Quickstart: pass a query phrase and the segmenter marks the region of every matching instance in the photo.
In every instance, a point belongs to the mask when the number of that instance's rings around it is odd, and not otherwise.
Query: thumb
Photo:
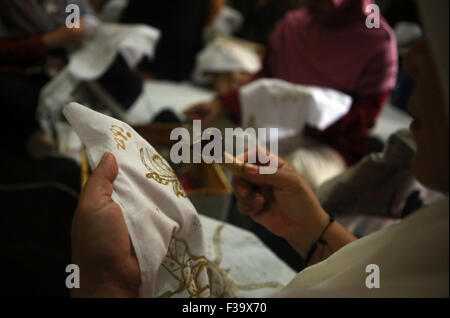
[[[245,166],[245,176],[248,181],[257,185],[263,185],[270,186],[281,189],[282,188],[289,187],[293,182],[293,175],[284,169],[277,169],[276,173],[270,174],[262,174],[259,166],[247,163]]]
[[[86,184],[84,191],[84,199],[88,202],[97,202],[100,198],[104,198],[105,196],[109,199],[111,196],[113,189],[113,183],[116,178],[118,174],[118,166],[115,157],[110,153],[105,153],[97,167],[93,172]]]
[[[102,158],[96,169],[94,171],[92,175],[95,176],[106,178],[110,183],[113,183],[118,174],[118,166],[115,158],[113,154],[111,153],[105,153]]]

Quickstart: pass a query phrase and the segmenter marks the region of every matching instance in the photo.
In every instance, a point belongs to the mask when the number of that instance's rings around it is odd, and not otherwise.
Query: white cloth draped
[[[372,234],[347,245],[324,261],[308,268],[299,273],[296,277],[277,297],[449,297],[449,201],[447,196],[446,198],[415,213],[398,224]],[[380,272],[380,288],[369,289],[366,285],[366,278],[370,275],[366,271],[366,267],[371,264],[378,265]]]
[[[285,138],[297,135],[301,132],[306,124],[318,129],[323,130],[327,128],[338,120],[349,111],[353,99],[348,95],[332,89],[309,86],[297,85],[282,80],[274,79],[261,79],[244,86],[240,91],[240,98],[242,106],[242,121],[244,127],[273,128],[279,128],[279,138]]]
[[[193,75],[194,81],[201,83],[207,83],[211,81],[211,74],[216,73],[243,72],[251,74],[256,74],[261,69],[262,65],[260,58],[256,52],[251,49],[238,44],[233,41],[223,37],[217,37],[204,49],[198,54],[196,65]]]
[[[123,25],[111,23],[102,23],[94,20],[89,22],[88,35],[83,47],[71,54],[68,70],[74,77],[80,80],[90,81],[95,80],[102,76],[108,69],[119,52],[132,70],[144,56],[153,57],[156,45],[158,42],[161,34],[158,29],[145,25]]]

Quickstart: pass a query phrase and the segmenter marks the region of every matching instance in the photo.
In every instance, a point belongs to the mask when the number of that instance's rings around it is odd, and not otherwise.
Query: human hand
[[[260,167],[254,164],[246,163],[244,177],[233,176],[232,184],[238,201],[238,207],[241,213],[248,215],[255,221],[265,227],[276,235],[284,238],[305,258],[312,244],[316,242],[323,230],[327,226],[329,219],[312,190],[304,179],[294,170],[292,166],[278,157],[278,170],[273,174],[260,174]],[[244,162],[248,162],[249,152],[246,152],[241,158]],[[256,151],[259,157],[263,150],[259,148],[250,151]],[[265,156],[276,156],[267,151]]]
[[[43,38],[45,45],[50,48],[61,48],[71,46],[71,45],[76,46],[80,46],[83,42],[85,37],[86,29],[82,20],[80,24],[80,28],[67,28],[66,26],[62,26],[53,31],[50,32],[44,35]]]
[[[230,73],[222,73],[215,76],[214,82],[214,86],[216,90],[219,94],[226,94],[241,87],[245,85],[251,81],[254,75],[244,72],[232,72]]]
[[[72,250],[73,262],[80,267],[80,288],[72,291],[72,297],[138,297],[140,282],[140,269],[120,206],[111,199],[113,188],[113,183],[118,173],[117,162],[112,154],[106,153],[86,184],[81,196],[72,224]]]
[[[202,120],[202,124],[208,125],[215,119],[219,117],[224,111],[224,106],[220,100],[216,99],[212,101],[205,103],[201,103],[193,106],[184,111],[184,115],[190,120]]]

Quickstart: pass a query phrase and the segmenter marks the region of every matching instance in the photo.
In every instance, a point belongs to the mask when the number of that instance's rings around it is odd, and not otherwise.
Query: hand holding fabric
[[[75,289],[71,292],[73,297],[138,297],[140,282],[140,268],[128,232],[121,208],[111,198],[113,183],[118,173],[118,167],[114,155],[106,153],[99,164],[90,177],[82,193],[72,226],[72,248],[73,262],[80,267],[80,289]]]

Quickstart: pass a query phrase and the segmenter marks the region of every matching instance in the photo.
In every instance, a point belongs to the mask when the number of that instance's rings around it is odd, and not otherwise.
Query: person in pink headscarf
[[[394,33],[385,20],[380,17],[380,28],[369,29],[366,25],[367,16],[366,7],[374,2],[370,0],[307,0],[305,7],[289,12],[278,25],[271,36],[264,61],[264,69],[256,78],[276,78],[302,85],[310,85],[331,88],[344,92],[352,96],[354,101],[350,112],[335,124],[323,131],[307,128],[304,134],[337,153],[334,157],[341,161],[343,167],[353,164],[368,152],[368,134],[395,84],[398,65],[396,43]],[[239,89],[220,96],[211,102],[190,107],[185,113],[189,119],[202,119],[206,124],[227,110],[231,110],[235,119],[240,120],[240,110]]]

